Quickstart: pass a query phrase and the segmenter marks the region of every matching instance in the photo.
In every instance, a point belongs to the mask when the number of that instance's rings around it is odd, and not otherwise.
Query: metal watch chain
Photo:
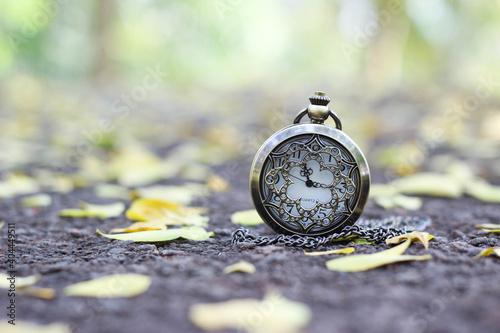
[[[430,217],[412,217],[394,216],[383,219],[360,219],[356,225],[347,226],[339,233],[335,233],[328,236],[316,236],[318,237],[295,235],[285,235],[281,234],[275,237],[257,236],[252,235],[248,229],[242,227],[233,232],[232,237],[232,243],[248,242],[256,244],[257,246],[276,245],[283,245],[291,247],[310,248],[315,248],[324,245],[331,245],[332,242],[346,241],[358,238],[371,242],[380,243],[389,238],[407,233],[415,230],[422,231],[432,223]]]

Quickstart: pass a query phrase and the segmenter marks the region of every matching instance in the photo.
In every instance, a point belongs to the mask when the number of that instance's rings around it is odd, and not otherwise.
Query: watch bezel
[[[284,234],[296,234],[306,236],[322,236],[341,231],[344,227],[355,223],[363,211],[367,201],[370,187],[370,174],[368,165],[366,159],[360,149],[352,139],[340,130],[325,124],[300,123],[288,126],[280,130],[267,139],[257,152],[252,164],[249,183],[252,200],[257,211],[265,223],[275,231]],[[286,224],[282,225],[270,214],[269,214],[264,206],[260,188],[262,171],[264,163],[271,152],[281,143],[286,140],[299,136],[309,134],[317,134],[326,136],[343,146],[349,151],[357,164],[359,169],[360,181],[359,196],[350,216],[342,222],[335,226],[325,231],[312,233],[302,233],[292,230],[286,229]]]

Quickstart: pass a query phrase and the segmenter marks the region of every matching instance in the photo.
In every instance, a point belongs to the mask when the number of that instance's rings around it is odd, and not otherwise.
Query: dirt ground
[[[164,244],[145,244],[111,240],[98,236],[94,230],[108,231],[129,224],[124,216],[105,220],[90,218],[64,218],[57,216],[60,209],[75,206],[80,199],[98,203],[90,190],[81,190],[68,194],[53,194],[53,205],[48,208],[21,208],[18,199],[8,199],[0,203],[0,220],[16,223],[17,245],[17,276],[25,276],[40,272],[41,278],[37,285],[60,290],[70,284],[114,273],[138,273],[153,276],[153,282],[148,291],[134,298],[112,299],[92,299],[57,296],[51,300],[17,295],[17,319],[42,323],[62,322],[70,324],[74,332],[201,332],[188,319],[189,307],[194,304],[249,297],[261,299],[267,291],[275,290],[291,300],[308,304],[314,316],[305,332],[500,332],[500,259],[495,257],[472,259],[483,247],[500,246],[500,237],[486,234],[473,227],[479,223],[499,223],[500,205],[481,202],[472,198],[452,199],[426,198],[422,209],[411,214],[431,216],[433,224],[426,230],[436,236],[426,251],[421,244],[411,245],[407,254],[431,254],[433,260],[396,264],[361,273],[343,273],[328,271],[325,266],[326,260],[332,258],[303,256],[301,249],[277,246],[257,247],[249,243],[231,244],[230,235],[238,227],[230,222],[230,215],[237,210],[252,208],[248,187],[249,162],[245,159],[239,163],[237,175],[230,180],[232,187],[231,192],[215,194],[202,200],[211,210],[209,227],[216,235],[207,241],[197,242],[180,240]],[[257,269],[255,274],[223,274],[223,268],[244,259],[254,264]],[[387,212],[370,202],[362,217],[371,218],[410,214],[397,209]],[[6,271],[7,231],[0,228],[1,250],[0,271]],[[356,248],[356,253],[370,253],[385,249],[387,245],[348,244]],[[0,292],[1,320],[6,321],[7,292]],[[274,234],[266,225],[251,228],[253,234],[270,235]],[[333,245],[331,249],[345,245]]]

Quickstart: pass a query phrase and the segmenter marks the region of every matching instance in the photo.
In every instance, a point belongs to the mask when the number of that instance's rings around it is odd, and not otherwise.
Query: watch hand
[[[291,174],[289,174],[289,176],[297,179],[301,181],[306,182],[306,181],[298,177]]]

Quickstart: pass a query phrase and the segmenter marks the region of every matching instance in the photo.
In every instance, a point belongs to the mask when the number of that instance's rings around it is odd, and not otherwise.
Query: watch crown
[[[324,92],[318,91],[313,95],[311,97],[310,95],[309,99],[312,105],[320,105],[325,106],[329,104],[330,100],[330,98],[326,96]]]

